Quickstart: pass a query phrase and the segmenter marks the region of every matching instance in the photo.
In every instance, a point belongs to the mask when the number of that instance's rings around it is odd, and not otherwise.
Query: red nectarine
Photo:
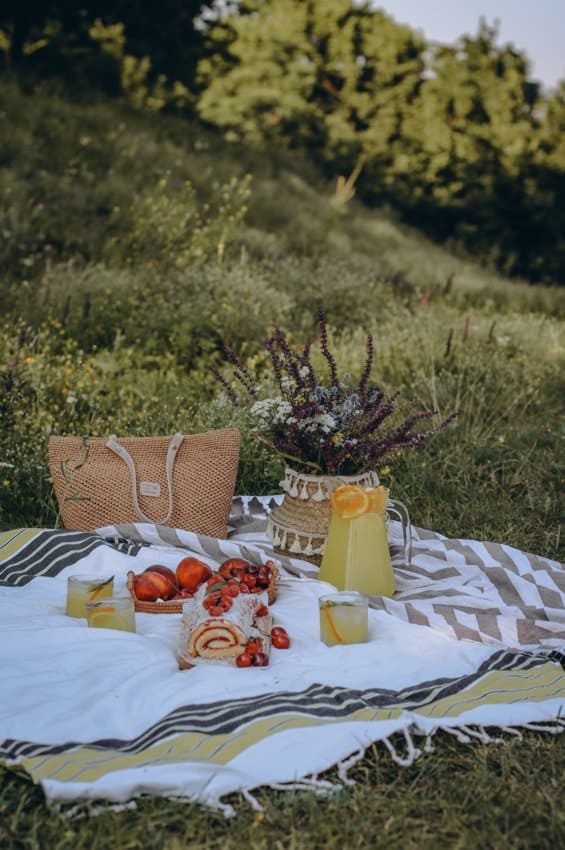
[[[211,569],[203,562],[194,557],[190,556],[181,561],[177,566],[176,571],[176,576],[180,587],[194,592],[198,589],[199,585],[210,577],[212,573]]]
[[[169,579],[170,582],[178,589],[178,583],[176,575],[174,571],[168,567],[161,565],[152,565],[143,572],[157,572]]]
[[[134,591],[138,600],[143,601],[155,601],[159,599],[167,600],[173,597],[177,591],[176,582],[174,585],[169,578],[156,571],[147,571],[134,577],[133,584]]]

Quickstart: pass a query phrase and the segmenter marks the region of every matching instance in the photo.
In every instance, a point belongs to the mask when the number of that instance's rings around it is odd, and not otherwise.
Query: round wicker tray
[[[131,570],[127,573],[126,586],[134,602],[135,611],[142,613],[159,614],[177,614],[182,613],[184,601],[188,603],[189,599],[183,600],[174,600],[152,602],[142,601],[136,597],[133,584],[135,575]],[[269,561],[268,563],[271,570],[271,577],[269,585],[267,589],[269,606],[276,601],[276,583],[280,572],[273,562]]]

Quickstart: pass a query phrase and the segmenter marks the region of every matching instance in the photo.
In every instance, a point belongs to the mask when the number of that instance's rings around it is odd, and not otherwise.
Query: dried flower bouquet
[[[292,349],[284,332],[277,328],[266,344],[277,393],[264,398],[256,378],[232,350],[224,349],[234,369],[232,375],[247,398],[251,415],[256,422],[255,435],[291,463],[295,470],[313,475],[351,475],[380,469],[389,463],[394,455],[410,448],[419,448],[450,423],[456,414],[452,413],[442,421],[425,430],[414,430],[420,423],[436,416],[436,411],[416,411],[399,421],[397,406],[400,390],[387,396],[381,388],[371,381],[374,353],[372,335],[367,335],[365,364],[360,378],[355,382],[349,375],[340,376],[335,359],[329,348],[327,325],[322,313],[319,318],[319,347],[328,367],[325,379],[318,373],[311,360],[312,342],[307,342],[299,352]],[[234,405],[241,405],[242,399],[231,383],[217,370],[213,370]]]

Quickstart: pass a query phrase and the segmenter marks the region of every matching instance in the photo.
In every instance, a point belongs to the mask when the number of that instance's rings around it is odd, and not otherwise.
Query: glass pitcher
[[[397,517],[401,524],[406,563],[411,563],[411,527],[407,508],[400,502],[389,499],[385,488],[341,487],[332,493],[330,524],[319,574],[319,578],[332,584],[340,590],[352,590],[369,595],[392,596],[395,590],[395,583],[387,535],[387,516]]]

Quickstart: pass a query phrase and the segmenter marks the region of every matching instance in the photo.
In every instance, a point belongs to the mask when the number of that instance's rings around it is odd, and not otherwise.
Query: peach
[[[134,576],[133,587],[137,599],[141,601],[155,601],[159,599],[167,600],[173,597],[177,591],[176,582],[174,585],[169,578],[159,572],[149,570],[141,574]]]
[[[203,562],[194,557],[190,556],[183,559],[177,566],[176,571],[176,575],[178,582],[180,588],[188,590],[194,593],[202,583],[208,579],[212,574],[211,569]]]
[[[178,584],[175,572],[171,569],[163,565],[152,565],[143,572],[156,572],[168,578],[171,583],[175,586],[175,589],[178,589]]]

